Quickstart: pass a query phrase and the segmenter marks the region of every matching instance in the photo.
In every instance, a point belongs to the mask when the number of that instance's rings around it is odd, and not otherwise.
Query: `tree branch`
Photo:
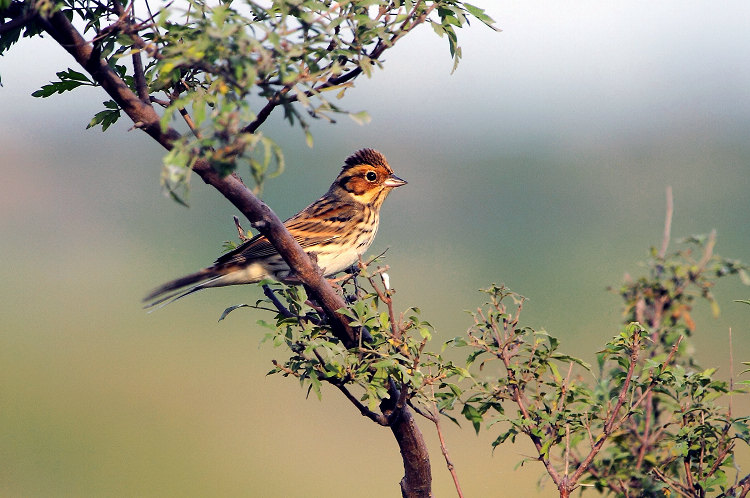
[[[387,418],[383,414],[378,414],[370,410],[364,405],[354,396],[349,391],[344,385],[340,383],[332,382],[345,396],[360,412],[364,416],[371,419],[376,423],[382,426],[387,426],[388,424]]]
[[[234,175],[224,176],[219,173],[205,160],[197,159],[193,166],[193,171],[230,201],[271,243],[324,310],[334,335],[348,348],[355,347],[358,342],[358,334],[349,324],[348,318],[336,311],[346,306],[344,299],[338,295],[324,277],[321,271],[291,235],[276,214],[258,198]],[[166,149],[171,150],[175,141],[180,138],[180,134],[172,128],[162,129],[159,116],[149,102],[139,98],[102,58],[92,45],[86,41],[66,17],[63,11],[57,11],[48,18],[36,15],[46,31],[68,52],[115,101],[135,124]],[[402,496],[410,498],[427,498],[431,496],[431,470],[426,445],[410,411],[405,405],[398,409],[398,416],[391,421],[390,427],[398,443],[403,461],[405,474],[401,482]],[[360,71],[343,76],[348,79],[355,77]],[[262,122],[257,119],[252,130],[256,129]]]
[[[432,398],[432,418],[427,417],[435,424],[440,444],[442,454],[443,454],[447,467],[451,475],[459,498],[463,498],[463,495],[455,468],[455,467],[449,454],[444,438],[440,422],[440,415],[435,398],[434,384],[432,382],[430,386]],[[432,372],[430,368],[430,376]]]
[[[431,498],[431,470],[428,450],[423,437],[410,410],[405,407],[400,410],[399,416],[389,425],[398,443],[404,465],[405,474],[400,483],[403,498]]]
[[[414,17],[419,6],[423,4],[423,0],[419,0],[414,5],[411,11],[397,32],[388,40],[379,39],[371,52],[366,57],[373,61],[378,60],[385,50],[394,45],[397,40],[404,36],[415,27],[424,22],[431,12],[437,7],[436,2],[418,16]],[[245,133],[254,133],[267,119],[275,107],[284,103],[292,103],[298,100],[298,95],[286,96],[292,87],[287,85],[270,97],[267,103],[261,110],[253,121],[241,130]],[[305,97],[310,97],[327,89],[347,82],[359,76],[363,72],[362,67],[358,66],[336,77],[332,77],[316,88],[304,92]],[[408,24],[413,19],[413,23]]]
[[[18,4],[13,4],[7,9],[2,12],[3,16],[0,16],[0,35],[13,30],[21,28],[27,25],[35,16],[34,12],[30,10],[26,11]],[[5,17],[10,18],[8,22],[3,22]]]
[[[337,294],[324,278],[321,272],[287,230],[276,214],[258,198],[235,176],[223,176],[213,169],[207,161],[198,159],[192,169],[203,181],[216,189],[246,216],[271,243],[292,269],[300,280],[312,290],[314,298],[320,303],[329,319],[334,333],[348,348],[357,345],[356,333],[349,325],[347,317],[336,312],[347,305],[342,297]],[[171,150],[174,142],[181,135],[171,127],[162,132],[160,118],[151,105],[142,101],[95,51],[70,22],[61,10],[46,19],[40,18],[46,30],[104,89],[133,121],[137,127],[141,128],[167,150]]]
[[[667,202],[664,230],[662,244],[659,252],[659,256],[662,260],[666,255],[671,235],[671,226],[673,214],[673,198],[671,186],[666,186],[666,204]]]

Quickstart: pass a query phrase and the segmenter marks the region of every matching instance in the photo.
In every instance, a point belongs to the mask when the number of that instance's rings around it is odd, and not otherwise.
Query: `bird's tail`
[[[227,273],[226,269],[210,267],[168,282],[155,289],[144,298],[145,308],[153,311],[195,292],[207,288],[228,285],[221,280]]]

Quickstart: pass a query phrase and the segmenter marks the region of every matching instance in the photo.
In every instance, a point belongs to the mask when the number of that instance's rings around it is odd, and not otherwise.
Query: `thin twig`
[[[729,329],[729,391],[728,410],[727,415],[730,420],[732,417],[733,385],[734,385],[734,371],[733,348],[732,333],[732,329],[730,326]]]
[[[151,105],[150,96],[148,90],[148,86],[146,81],[143,62],[140,50],[133,50],[132,57],[134,72],[134,82],[138,96],[145,103]],[[131,3],[130,8],[130,18],[128,22],[131,26],[136,22],[134,3]],[[115,4],[119,4],[119,2],[115,2]],[[130,31],[129,27],[126,31]]]
[[[202,136],[199,129],[197,128],[195,123],[192,118],[188,112],[184,107],[180,107],[179,112],[185,122],[193,134],[197,138],[201,140]]]
[[[639,355],[640,350],[638,341],[635,341],[632,347],[628,369],[624,382],[617,399],[615,407],[608,416],[601,433],[586,457],[581,463],[569,481],[571,491],[583,474],[588,468],[593,460],[602,448],[607,439],[612,432],[621,426],[632,414],[632,409],[640,404],[643,399],[643,395],[637,404],[630,405],[626,413],[621,419],[617,420],[617,415],[625,401],[634,372]],[[664,364],[668,364],[682,339],[680,338],[667,359]],[[655,383],[654,379],[644,394],[649,392]]]
[[[688,498],[692,498],[694,495],[690,492],[684,488],[684,486],[677,482],[669,478],[661,471],[657,468],[655,466],[652,470],[656,477],[667,485],[681,496]]]
[[[650,392],[646,400],[646,413],[644,421],[643,435],[637,436],[640,440],[641,445],[638,450],[638,454],[635,466],[636,470],[640,470],[647,452],[650,448],[650,431],[652,423],[653,409],[653,393]]]
[[[247,236],[245,231],[241,225],[240,222],[239,218],[235,215],[234,214],[233,219],[236,228],[238,232],[238,236],[241,241],[244,242],[251,239],[252,238]]]
[[[438,3],[434,3],[416,18],[412,19],[419,6],[425,2],[419,0],[404,21],[398,31],[388,40],[379,39],[371,52],[366,56],[373,61],[377,61],[386,49],[390,48],[397,40],[404,36],[415,27],[423,22],[438,5]],[[269,98],[266,104],[256,116],[255,120],[250,123],[242,129],[242,133],[254,133],[267,119],[275,107],[284,103],[293,103],[299,99],[298,95],[285,96],[293,87],[293,85],[286,85]],[[360,65],[338,76],[330,78],[322,84],[303,93],[308,98],[318,94],[325,90],[345,83],[359,76],[363,71]],[[412,23],[408,24],[411,19]]]
[[[663,238],[661,247],[659,254],[660,259],[664,259],[666,254],[671,236],[671,226],[673,214],[673,198],[671,186],[666,186],[666,212],[664,230]]]
[[[434,417],[432,420],[435,425],[441,447],[441,451],[444,457],[448,469],[451,475],[459,498],[463,498],[463,495],[455,468],[455,467],[449,454],[444,438],[440,422],[440,414],[435,399],[434,384],[431,383],[430,386],[432,398],[433,412]],[[432,376],[432,371],[430,367],[430,376]]]
[[[710,260],[713,254],[713,250],[715,246],[716,240],[716,231],[714,228],[710,233],[706,245],[703,256],[698,264],[698,269],[695,273],[699,273],[703,271]],[[687,286],[687,283],[683,284]]]
[[[387,426],[389,425],[387,417],[384,415],[376,413],[370,410],[355,397],[348,390],[344,385],[337,383],[333,383],[345,396],[359,410],[362,415],[367,417],[382,426]]]
[[[502,347],[499,356],[503,363],[509,379],[509,389],[511,393],[511,398],[516,404],[521,412],[523,419],[527,421],[533,421],[526,405],[527,401],[521,389],[520,389],[510,361],[512,356],[504,346],[499,346]],[[563,479],[554,467],[549,457],[544,455],[543,443],[541,437],[527,430],[525,432],[532,442],[538,454],[538,460],[542,462],[552,480],[558,488],[564,485]]]
[[[434,423],[434,415],[430,412],[423,409],[417,405],[413,401],[413,397],[407,401],[408,406],[409,406],[418,414],[430,421]]]
[[[275,294],[273,290],[267,285],[262,285],[263,291],[266,296],[267,296],[279,313],[286,318],[292,318],[296,316],[283,305]]]
[[[564,476],[567,478],[569,474],[570,454],[571,449],[570,448],[570,425],[566,423],[566,438],[565,461],[565,465]]]

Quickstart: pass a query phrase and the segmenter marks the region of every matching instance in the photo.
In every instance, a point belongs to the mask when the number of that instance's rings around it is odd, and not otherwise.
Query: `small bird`
[[[395,176],[385,157],[374,149],[364,148],[347,158],[341,171],[325,195],[283,223],[291,234],[308,254],[314,254],[325,276],[330,276],[351,267],[371,245],[378,230],[381,205],[392,189],[408,183]],[[265,236],[259,234],[217,259],[213,265],[197,272],[166,283],[152,291],[144,300],[148,307],[167,304],[205,288],[251,283],[271,278],[280,281],[293,281],[293,273],[287,264]]]

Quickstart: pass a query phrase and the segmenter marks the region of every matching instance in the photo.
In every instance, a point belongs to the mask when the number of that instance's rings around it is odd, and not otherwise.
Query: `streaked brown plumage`
[[[325,195],[283,223],[306,252],[316,254],[318,266],[329,276],[344,270],[354,264],[371,245],[378,230],[380,207],[391,190],[407,183],[394,175],[383,154],[371,149],[362,149],[347,158],[341,171]],[[162,285],[144,298],[149,307],[168,303],[204,288],[259,282],[264,279],[271,278],[282,281],[293,280],[289,267],[265,236],[257,235],[230,252],[219,257],[212,266]]]

